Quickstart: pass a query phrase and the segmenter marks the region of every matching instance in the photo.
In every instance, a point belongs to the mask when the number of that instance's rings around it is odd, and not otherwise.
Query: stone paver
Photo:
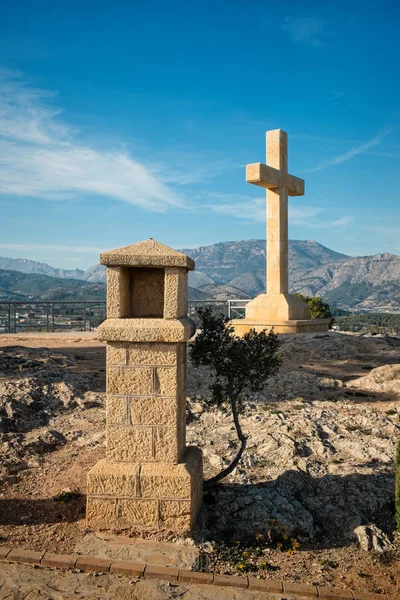
[[[138,563],[147,563],[167,567],[175,567],[187,569],[195,569],[199,562],[200,552],[197,546],[176,544],[171,542],[165,542],[153,540],[148,540],[140,538],[133,538],[126,535],[118,534],[111,534],[107,532],[87,533],[78,543],[75,548],[76,554],[122,561],[132,561]]]
[[[136,580],[122,575],[104,574],[99,575],[88,573],[56,570],[49,568],[36,568],[30,565],[0,563],[0,600],[70,600],[71,598],[91,600],[97,599],[106,600],[167,600],[175,598],[186,600],[284,600],[304,600],[299,596],[293,596],[277,594],[267,594],[232,588],[223,588],[206,585],[189,585],[185,583],[180,583],[152,580]]]

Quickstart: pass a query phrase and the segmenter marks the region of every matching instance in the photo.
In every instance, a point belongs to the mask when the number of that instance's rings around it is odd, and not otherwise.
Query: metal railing
[[[233,300],[227,300],[228,306],[228,315],[227,315],[229,319],[239,319],[245,317],[245,308],[248,303],[251,299],[237,299]]]
[[[12,302],[0,301],[0,333],[17,333],[23,331],[53,332],[61,330],[90,331],[97,328],[106,317],[106,301],[45,301],[23,302]],[[197,310],[201,307],[213,305],[214,310],[231,319],[244,318],[244,309],[249,300],[204,300],[188,300],[188,316],[197,321]]]
[[[52,332],[63,329],[67,330],[90,331],[98,326],[106,317],[106,305],[104,301],[60,301],[10,302],[1,301],[0,306],[0,333],[17,333],[23,330],[36,330],[44,332]]]
[[[219,312],[230,319],[243,318],[245,305],[250,301],[248,300],[220,300],[206,299],[204,300],[189,300],[188,305],[188,316],[191,318],[195,318],[198,309],[207,306],[212,306],[214,310]]]

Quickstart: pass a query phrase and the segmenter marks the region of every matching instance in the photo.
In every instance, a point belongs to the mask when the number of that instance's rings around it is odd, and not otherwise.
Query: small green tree
[[[240,442],[240,448],[229,466],[207,482],[208,485],[216,483],[230,474],[239,463],[246,448],[247,438],[244,434],[240,424],[239,415],[243,412],[246,395],[250,392],[256,392],[261,390],[267,378],[277,372],[282,360],[279,352],[280,342],[277,335],[272,331],[268,335],[265,331],[258,333],[252,329],[241,338],[233,334],[234,329],[223,316],[215,315],[209,307],[198,311],[201,332],[196,338],[190,352],[191,361],[196,366],[203,365],[211,367],[213,374],[213,381],[210,386],[211,396],[211,404],[219,406],[223,404],[230,405],[237,435]]]
[[[328,303],[324,302],[321,298],[317,296],[311,297],[305,296],[299,293],[295,295],[308,304],[310,311],[310,319],[323,319],[332,318],[332,315],[331,309]],[[332,319],[331,324],[332,325],[335,319]]]
[[[397,530],[400,531],[400,440],[398,441],[396,452],[396,487],[395,494],[396,512]]]

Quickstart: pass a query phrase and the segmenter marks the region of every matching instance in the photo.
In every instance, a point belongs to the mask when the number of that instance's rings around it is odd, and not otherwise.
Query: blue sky
[[[289,172],[306,180],[306,195],[290,200],[290,238],[313,239],[337,251],[357,256],[385,252],[400,253],[400,167],[399,46],[400,4],[390,1],[273,1],[133,2],[27,2],[23,0],[3,7],[0,29],[0,255],[40,260],[59,267],[85,268],[97,262],[98,252],[153,237],[176,248],[202,246],[220,241],[265,238],[265,201],[262,189],[245,183],[245,163],[265,162],[265,130],[281,128],[289,133]]]

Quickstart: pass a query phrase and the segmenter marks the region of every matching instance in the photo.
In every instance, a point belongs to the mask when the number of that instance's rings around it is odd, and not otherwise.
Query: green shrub
[[[392,415],[396,415],[397,414],[397,410],[395,408],[391,408],[386,411],[386,414],[390,416]]]
[[[308,304],[310,311],[310,319],[331,319],[330,327],[334,323],[334,319],[332,318],[332,314],[331,309],[328,303],[324,302],[321,298],[317,296],[311,297],[305,296],[299,293],[296,293],[296,296],[300,298],[303,301]]]
[[[286,552],[287,554],[291,555],[299,549],[300,545],[297,539],[289,534],[288,527],[275,519],[271,519],[268,524],[266,534],[270,547],[275,548],[282,552]],[[262,536],[262,532],[258,535]]]
[[[193,366],[204,365],[210,367],[212,373],[210,389],[211,397],[207,404],[217,406],[221,408],[224,404],[231,409],[234,423],[240,447],[230,464],[217,475],[206,482],[208,486],[215,484],[230,474],[239,463],[247,445],[247,437],[242,430],[240,422],[240,415],[244,413],[245,402],[249,394],[260,391],[269,377],[277,373],[282,360],[279,350],[281,343],[276,334],[272,330],[268,333],[264,331],[258,333],[253,329],[246,333],[242,338],[234,334],[234,329],[227,318],[215,314],[210,308],[198,309],[198,315],[201,332],[196,336],[194,344],[190,347],[190,355]]]
[[[81,497],[82,495],[80,492],[76,491],[62,491],[62,492],[53,497],[53,501],[61,503],[67,503]]]

